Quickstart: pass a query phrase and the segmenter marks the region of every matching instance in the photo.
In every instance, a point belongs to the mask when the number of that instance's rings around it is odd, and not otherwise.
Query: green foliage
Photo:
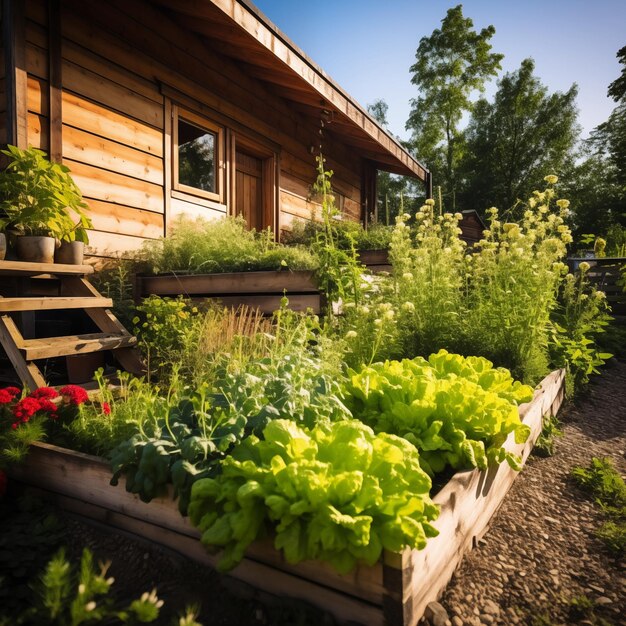
[[[113,578],[107,577],[108,563],[95,566],[92,553],[87,549],[83,550],[79,566],[75,566],[65,557],[65,552],[62,548],[48,563],[40,578],[39,584],[34,586],[36,597],[32,605],[10,621],[1,621],[5,625],[11,624],[17,626],[21,624],[46,624],[52,626],[77,626],[88,623],[129,624],[152,623],[158,620],[163,601],[158,598],[155,590],[143,593],[141,597],[133,601],[125,608],[120,607],[112,595]],[[189,612],[183,619],[188,626],[199,626],[195,621],[195,616]]]
[[[342,219],[335,219],[331,222],[334,236],[334,245],[341,250],[350,251],[354,245],[357,251],[388,249],[390,245],[393,228],[382,224],[371,224],[365,229],[361,223]],[[290,245],[297,244],[310,246],[321,236],[326,227],[323,222],[308,220],[297,220],[293,222],[292,230],[283,237],[283,241]]]
[[[176,299],[164,298],[152,295],[143,300],[141,304],[135,307],[137,314],[132,320],[134,327],[134,333],[138,338],[139,346],[146,359],[149,373],[163,376],[172,372],[172,365],[181,361],[186,341],[194,326],[194,318],[198,313],[198,309],[180,296]]]
[[[531,388],[513,380],[508,371],[493,368],[492,363],[481,357],[465,358],[442,351],[430,356],[428,361],[420,357],[413,360],[394,361],[374,364],[357,372],[350,371],[350,380],[345,389],[346,401],[354,416],[373,428],[377,432],[392,433],[403,437],[416,446],[420,454],[420,464],[432,476],[443,471],[449,466],[455,469],[474,467],[486,469],[490,463],[499,463],[506,460],[514,469],[521,469],[520,460],[502,447],[509,434],[514,432],[517,443],[525,441],[529,434],[528,427],[521,423],[517,407],[519,403],[529,401],[534,393]]]
[[[350,416],[338,397],[342,375],[336,349],[319,333],[318,320],[283,309],[276,313],[273,322],[262,331],[248,337],[237,335],[230,337],[229,351],[213,356],[213,363],[194,375],[192,388],[185,387],[181,379],[173,378],[169,384],[178,391],[168,394],[167,400],[148,394],[147,410],[143,411],[141,420],[134,423],[139,432],[117,446],[112,455],[115,484],[121,474],[126,474],[126,488],[146,501],[165,493],[169,484],[173,484],[181,512],[186,511],[191,484],[199,478],[217,472],[219,464],[235,444],[253,432],[259,434],[269,421],[278,417],[288,417],[309,428],[322,421],[343,419]],[[129,415],[128,425],[133,426],[133,409],[139,399],[135,393],[130,407],[119,404],[120,416]],[[111,401],[111,417],[118,416],[118,404]],[[221,315],[232,319],[232,312],[222,311]],[[85,428],[92,428],[91,421],[85,420]],[[140,392],[144,387],[143,383],[137,385]]]
[[[489,26],[476,33],[471,19],[464,17],[461,5],[449,9],[440,29],[435,29],[429,37],[423,37],[416,52],[416,62],[410,69],[413,83],[421,94],[411,101],[412,108],[406,128],[413,131],[412,143],[418,156],[424,159],[436,178],[451,197],[451,206],[455,209],[455,193],[458,188],[458,167],[464,151],[464,138],[459,126],[463,113],[472,110],[473,104],[471,98],[476,91],[482,91],[487,80],[496,75],[503,55],[491,52],[490,40],[495,33],[495,27]]]
[[[482,211],[491,205],[509,209],[531,195],[532,191],[540,186],[545,176],[556,171],[561,171],[572,157],[572,151],[578,135],[576,99],[577,89],[575,84],[565,93],[556,92],[551,95],[534,74],[534,61],[526,58],[517,71],[506,74],[500,79],[492,103],[482,98],[476,103],[466,132],[467,152],[460,167],[466,180],[460,200],[461,206]]]
[[[364,268],[358,261],[354,239],[345,228],[342,234],[347,240],[349,246],[343,247],[339,245],[340,236],[336,224],[340,214],[335,204],[331,181],[334,172],[324,170],[325,159],[320,154],[317,158],[318,168],[318,175],[313,188],[315,195],[321,199],[322,211],[322,227],[317,233],[311,247],[319,262],[317,273],[318,285],[325,295],[328,303],[328,315],[333,316],[333,303],[340,301],[358,304],[363,292],[362,275]]]
[[[572,475],[577,484],[591,495],[596,503],[609,518],[600,528],[597,532],[597,536],[604,541],[608,548],[618,555],[622,555],[626,550],[626,483],[622,477],[615,468],[610,458],[597,458],[593,457],[588,468],[577,466],[572,471]]]
[[[599,369],[612,355],[601,350],[596,343],[597,339],[611,320],[604,292],[596,290],[585,277],[589,264],[582,262],[577,275],[568,274],[560,287],[558,307],[552,312],[551,333],[549,345],[552,363],[557,367],[565,367],[568,375],[568,394],[571,395],[589,382],[590,375],[599,373]]]
[[[571,242],[570,232],[564,222],[567,216],[569,201],[562,199],[554,202],[555,192],[552,186],[556,181],[556,176],[547,176],[548,188],[541,192],[535,191],[526,206],[520,223],[510,222],[504,224],[495,208],[489,210],[489,227],[479,245],[469,258],[468,280],[469,284],[467,323],[471,331],[464,353],[480,354],[511,370],[514,376],[528,382],[536,382],[546,374],[549,367],[548,346],[551,314],[556,306],[559,287],[566,268],[562,261],[566,254],[566,245]]]
[[[428,496],[431,485],[430,479],[420,468],[417,450],[403,439],[387,434],[376,435],[366,426],[355,420],[318,426],[307,432],[289,420],[276,420],[266,426],[262,440],[252,436],[237,447],[223,463],[221,474],[213,479],[198,480],[194,485],[189,510],[191,521],[202,533],[202,543],[208,547],[224,549],[218,567],[223,570],[231,569],[241,560],[248,545],[269,529],[275,533],[274,546],[283,552],[288,562],[296,563],[306,559],[322,559],[328,561],[340,572],[350,571],[359,560],[372,565],[378,560],[383,549],[399,552],[406,546],[423,549],[427,538],[438,534],[430,523],[439,512]]]
[[[81,193],[71,177],[69,168],[61,164],[53,163],[47,160],[44,152],[32,147],[25,150],[10,145],[0,152],[10,159],[6,169],[0,173],[0,209],[6,217],[2,225],[7,228],[14,228],[27,235],[41,235],[52,236],[62,240],[89,242],[85,229],[93,227],[91,222],[84,212],[87,206],[83,201]],[[77,224],[74,215],[78,218]]]
[[[554,453],[554,442],[556,437],[560,437],[563,434],[559,427],[560,423],[556,416],[546,416],[543,420],[542,430],[533,448],[532,453],[537,456],[546,457],[552,456]]]
[[[143,379],[136,378],[126,372],[117,372],[118,386],[115,390],[111,390],[109,381],[104,376],[102,368],[94,375],[99,387],[99,402],[82,405],[76,417],[63,424],[63,431],[55,435],[55,443],[68,445],[74,450],[107,457],[115,447],[138,432],[142,432],[178,402],[178,394],[182,392],[178,387],[179,380],[174,376],[169,387],[164,389]]]
[[[461,214],[436,214],[433,200],[428,200],[415,216],[415,226],[413,234],[405,223],[409,215],[403,215],[398,218],[391,245],[390,258],[393,268],[393,278],[399,330],[404,339],[404,354],[410,356],[421,355],[425,356],[444,347],[452,347],[458,333],[459,325],[463,323],[465,275],[465,244],[460,238],[459,222]]]
[[[317,261],[306,248],[291,246],[284,246],[274,242],[272,234],[269,230],[259,233],[247,229],[245,220],[241,217],[233,218],[229,217],[211,221],[201,219],[193,220],[182,217],[177,221],[167,238],[146,243],[138,259],[151,273],[171,272],[198,273],[217,273],[253,270],[309,270],[317,267]]]

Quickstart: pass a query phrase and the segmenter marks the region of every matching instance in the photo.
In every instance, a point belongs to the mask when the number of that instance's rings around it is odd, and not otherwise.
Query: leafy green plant
[[[543,421],[542,430],[533,448],[532,453],[537,456],[548,457],[554,455],[554,442],[556,437],[562,436],[562,432],[559,427],[560,423],[556,416],[547,416]]]
[[[218,566],[222,571],[232,568],[241,560],[247,547],[257,538],[269,531],[275,533],[274,546],[283,551],[288,562],[296,563],[306,559],[320,559],[328,561],[341,572],[350,571],[359,560],[372,565],[377,561],[383,549],[399,552],[406,546],[424,548],[427,538],[438,534],[431,524],[439,512],[429,497],[430,479],[420,468],[418,453],[412,445],[400,438],[382,433],[375,435],[371,429],[356,420],[320,425],[307,432],[288,420],[275,420],[265,427],[262,439],[252,436],[236,447],[222,465],[222,473],[214,478],[198,480],[193,486],[189,511],[191,522],[202,531],[202,543],[210,549],[224,549]]]
[[[158,598],[155,589],[145,593],[125,607],[120,607],[110,593],[115,579],[107,576],[110,563],[100,563],[97,568],[93,561],[93,554],[87,549],[83,550],[78,569],[65,557],[65,552],[62,548],[48,563],[40,579],[39,584],[35,586],[36,599],[32,606],[10,621],[0,621],[0,623],[13,625],[39,623],[62,626],[76,626],[89,623],[128,624],[153,623],[158,620],[163,601]],[[184,619],[187,626],[200,626],[195,620],[195,616],[188,614]]]
[[[244,219],[231,217],[210,221],[202,219],[193,220],[182,217],[175,222],[169,237],[146,243],[137,258],[138,263],[152,273],[170,272],[195,274],[233,272],[253,270],[311,270],[317,268],[317,260],[306,248],[297,246],[286,246],[276,243],[270,231],[259,233],[248,230]]]
[[[322,210],[322,228],[316,232],[315,240],[311,244],[311,249],[318,259],[317,279],[320,289],[324,292],[328,304],[327,313],[331,318],[333,314],[333,303],[338,302],[359,304],[364,288],[362,276],[364,268],[359,262],[353,237],[348,232],[344,231],[348,244],[347,248],[339,246],[340,235],[336,225],[340,213],[336,207],[331,181],[333,174],[332,170],[325,170],[324,165],[325,161],[322,155],[316,157],[318,165],[318,175],[313,190],[321,200]]]
[[[572,471],[572,476],[578,485],[586,491],[593,497],[595,502],[609,518],[600,528],[597,532],[598,537],[603,540],[609,549],[619,555],[623,554],[626,550],[626,483],[621,475],[617,472],[610,458],[601,459],[593,457],[588,468],[577,466]]]
[[[55,434],[55,443],[67,445],[76,450],[102,456],[109,456],[112,450],[123,441],[144,430],[170,408],[178,403],[179,394],[183,393],[176,376],[172,376],[169,386],[164,389],[143,379],[134,377],[126,372],[117,372],[118,386],[113,390],[108,379],[104,377],[103,369],[99,369],[95,374],[95,380],[99,386],[98,401],[81,405],[77,415],[69,420],[63,420],[63,430]]]
[[[349,413],[338,397],[341,381],[339,365],[334,363],[322,337],[314,344],[311,326],[312,319],[282,308],[276,315],[271,335],[264,332],[263,340],[268,348],[266,355],[254,359],[232,353],[229,357],[223,355],[212,371],[212,377],[191,390],[187,388],[169,396],[168,402],[155,400],[141,414],[146,416],[139,422],[134,420],[140,431],[117,446],[112,455],[113,485],[123,473],[126,477],[126,488],[146,501],[165,494],[169,484],[173,484],[181,512],[186,512],[191,484],[203,476],[216,474],[221,462],[235,444],[255,431],[259,435],[268,422],[279,417],[289,417],[310,428],[319,422],[348,418]],[[86,418],[86,428],[92,428],[91,418]],[[133,414],[133,410],[126,408],[123,412]],[[112,413],[117,409],[112,402]]]
[[[533,393],[531,388],[513,380],[509,372],[501,368],[494,369],[491,362],[481,357],[465,358],[442,351],[430,356],[428,361],[420,357],[413,360],[393,361],[375,364],[350,372],[350,379],[345,388],[346,403],[356,417],[372,427],[377,432],[386,432],[402,436],[415,445],[420,453],[420,464],[432,476],[443,471],[447,466],[454,468],[478,467],[485,470],[489,463],[499,463],[506,460],[513,468],[520,469],[520,459],[504,449],[503,445],[510,433],[514,433],[517,443],[525,442],[529,434],[529,428],[520,422],[517,404],[531,400]]]
[[[9,229],[16,229],[24,234],[52,236],[62,240],[88,242],[86,229],[93,227],[84,211],[87,207],[82,198],[81,192],[71,178],[69,167],[48,161],[42,151],[32,147],[25,150],[10,145],[0,152],[10,159],[6,169],[0,173],[0,210],[5,214],[4,226]]]
[[[589,265],[584,261],[580,266],[577,274],[567,274],[561,286],[558,305],[551,314],[549,345],[552,364],[557,367],[565,367],[568,375],[568,391],[570,395],[588,383],[590,374],[599,373],[599,369],[612,355],[601,350],[597,344],[599,335],[604,332],[611,319],[604,292],[595,289],[585,277]]]

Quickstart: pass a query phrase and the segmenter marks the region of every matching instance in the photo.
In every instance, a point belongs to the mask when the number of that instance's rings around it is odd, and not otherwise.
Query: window
[[[173,157],[173,188],[178,191],[220,202],[224,202],[224,195],[222,175],[223,167],[223,133],[220,127],[200,117],[174,107],[173,114],[174,153]]]

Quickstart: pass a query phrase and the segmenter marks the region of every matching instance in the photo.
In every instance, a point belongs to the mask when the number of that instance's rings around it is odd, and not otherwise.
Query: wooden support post
[[[25,43],[25,29],[24,0],[3,0],[2,9],[2,37],[4,42],[7,108],[7,144],[15,145],[21,148],[27,148],[28,141],[27,132],[27,81]]]
[[[48,52],[49,68],[49,159],[56,162],[62,162],[62,54],[61,9],[59,0],[48,0],[48,36],[49,48]]]
[[[432,173],[429,171],[427,171],[426,174],[425,186],[426,196],[427,199],[433,199],[433,194]]]

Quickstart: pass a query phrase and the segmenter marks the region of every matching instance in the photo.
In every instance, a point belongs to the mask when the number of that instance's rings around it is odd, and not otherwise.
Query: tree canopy
[[[410,69],[413,75],[412,82],[419,90],[419,96],[411,101],[411,110],[406,129],[413,131],[412,144],[418,158],[423,159],[451,199],[454,209],[457,186],[457,168],[463,153],[463,134],[458,127],[464,112],[473,110],[472,96],[474,92],[484,90],[485,82],[491,77],[497,75],[503,55],[491,52],[492,47],[489,42],[496,30],[491,25],[476,33],[471,19],[464,17],[461,5],[449,9],[440,29],[435,29],[431,35],[421,39],[416,52],[416,62]]]
[[[463,185],[460,205],[466,209],[484,210],[490,206],[508,209],[531,194],[533,190],[541,187],[544,176],[553,173],[560,173],[572,158],[572,154],[579,132],[576,103],[577,89],[575,84],[565,93],[556,92],[551,94],[534,74],[534,63],[532,59],[525,59],[518,70],[506,74],[498,81],[498,87],[492,102],[481,98],[476,104],[466,131],[466,153],[462,163]]]

